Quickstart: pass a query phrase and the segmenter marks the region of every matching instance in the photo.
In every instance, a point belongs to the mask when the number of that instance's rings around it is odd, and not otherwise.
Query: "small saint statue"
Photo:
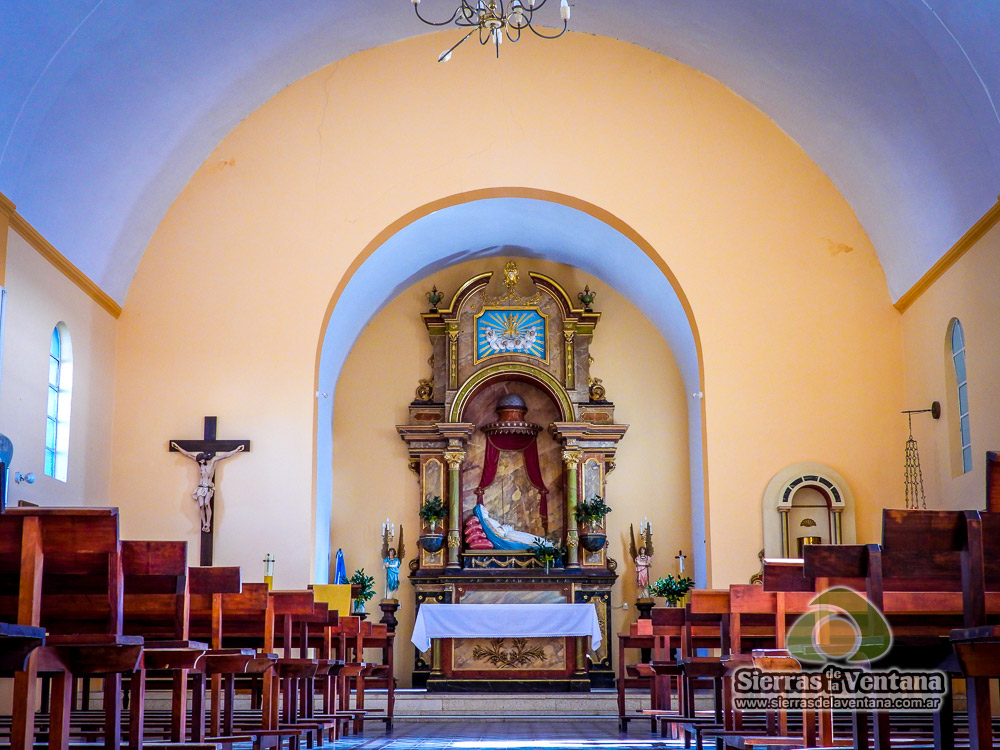
[[[212,516],[212,502],[215,492],[214,478],[217,463],[244,450],[244,446],[240,445],[232,451],[215,453],[207,453],[203,452],[195,453],[185,450],[175,442],[171,442],[171,446],[183,455],[195,461],[198,465],[200,473],[199,484],[192,493],[192,497],[198,502],[202,525],[202,531],[211,532]]]
[[[386,576],[384,600],[394,600],[396,592],[399,586],[399,574],[404,552],[403,541],[403,526],[400,527],[399,541],[398,548],[390,546],[394,536],[394,525],[387,520],[383,524],[382,561]]]
[[[652,556],[647,555],[646,546],[638,548],[638,552],[634,559],[636,571],[636,585],[640,598],[649,598],[649,573],[652,562]]]
[[[641,545],[637,546],[633,527],[630,523],[630,540],[629,551],[635,565],[636,586],[639,599],[649,599],[650,568],[652,564],[653,554],[651,524],[645,519],[640,524],[640,538]]]

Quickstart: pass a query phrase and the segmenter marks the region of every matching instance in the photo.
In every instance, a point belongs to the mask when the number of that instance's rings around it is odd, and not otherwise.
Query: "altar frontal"
[[[523,276],[513,260],[500,272],[482,272],[463,283],[445,307],[437,289],[427,295],[432,308],[422,315],[432,345],[432,377],[421,381],[409,410],[409,424],[396,425],[421,488],[414,506],[422,518],[418,557],[410,563],[409,577],[415,592],[418,623],[425,627],[424,604],[456,605],[434,612],[429,651],[416,655],[412,684],[434,690],[585,690],[612,685],[615,672],[606,642],[617,563],[607,556],[604,519],[578,523],[578,504],[606,496],[607,475],[614,469],[617,446],[628,427],[614,422],[614,404],[606,399],[603,383],[591,375],[590,345],[601,314],[590,308],[596,293],[588,289],[573,298],[557,281],[537,272]],[[504,605],[528,605],[526,616],[540,616],[543,609],[570,614],[556,605],[586,605],[598,629],[589,655],[584,633],[509,631],[499,626],[512,611]],[[493,631],[462,630],[457,623],[495,623]]]

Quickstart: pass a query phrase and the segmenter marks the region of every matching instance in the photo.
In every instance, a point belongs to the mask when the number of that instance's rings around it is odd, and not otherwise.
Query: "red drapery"
[[[476,492],[478,505],[483,503],[483,490],[493,482],[496,476],[500,451],[522,451],[529,480],[540,492],[540,514],[547,518],[547,491],[541,474],[535,435],[513,434],[487,435],[482,476]]]

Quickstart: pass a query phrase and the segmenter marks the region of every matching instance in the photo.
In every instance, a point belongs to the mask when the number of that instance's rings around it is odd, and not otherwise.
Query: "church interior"
[[[906,740],[906,747],[991,747],[1000,651],[997,617],[1000,483],[1000,10],[994,3],[581,0],[466,3],[462,0],[130,2],[16,2],[0,16],[0,466],[0,747],[139,746],[144,741],[193,749],[331,742],[344,747],[444,747],[460,724],[406,721],[421,699],[463,700],[502,699],[529,739],[547,722],[525,709],[540,695],[592,702],[580,732],[611,747],[685,746],[773,736],[772,748]],[[867,596],[895,635],[898,654],[922,648],[949,684],[947,707],[903,727],[900,715],[782,712],[742,716],[731,704],[734,668],[799,669],[823,645],[795,640],[815,598],[839,584]],[[851,660],[875,638],[853,618]],[[497,722],[468,738],[483,747],[508,732]],[[551,747],[576,747],[557,720]],[[102,713],[96,730],[83,721],[87,706]]]

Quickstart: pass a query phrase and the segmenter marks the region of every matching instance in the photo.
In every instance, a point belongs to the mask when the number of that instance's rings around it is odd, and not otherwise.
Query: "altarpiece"
[[[604,399],[604,387],[591,378],[590,345],[601,313],[576,305],[556,280],[532,271],[522,278],[515,262],[508,262],[502,273],[483,272],[465,281],[446,306],[435,306],[422,315],[432,346],[432,378],[422,381],[409,408],[409,424],[396,426],[408,449],[410,467],[418,477],[420,503],[437,496],[446,502],[445,544],[421,546],[409,572],[418,608],[425,603],[593,603],[605,637],[598,653],[587,656],[580,638],[480,639],[436,639],[429,654],[417,654],[412,684],[434,690],[589,690],[591,686],[610,686],[615,678],[606,634],[611,620],[611,592],[617,576],[600,528],[579,529],[575,517],[577,502],[605,495],[607,475],[614,470],[617,446],[628,427],[614,422],[614,404]],[[547,567],[532,551],[542,537],[551,540],[562,553]],[[432,531],[425,522],[422,537]]]

